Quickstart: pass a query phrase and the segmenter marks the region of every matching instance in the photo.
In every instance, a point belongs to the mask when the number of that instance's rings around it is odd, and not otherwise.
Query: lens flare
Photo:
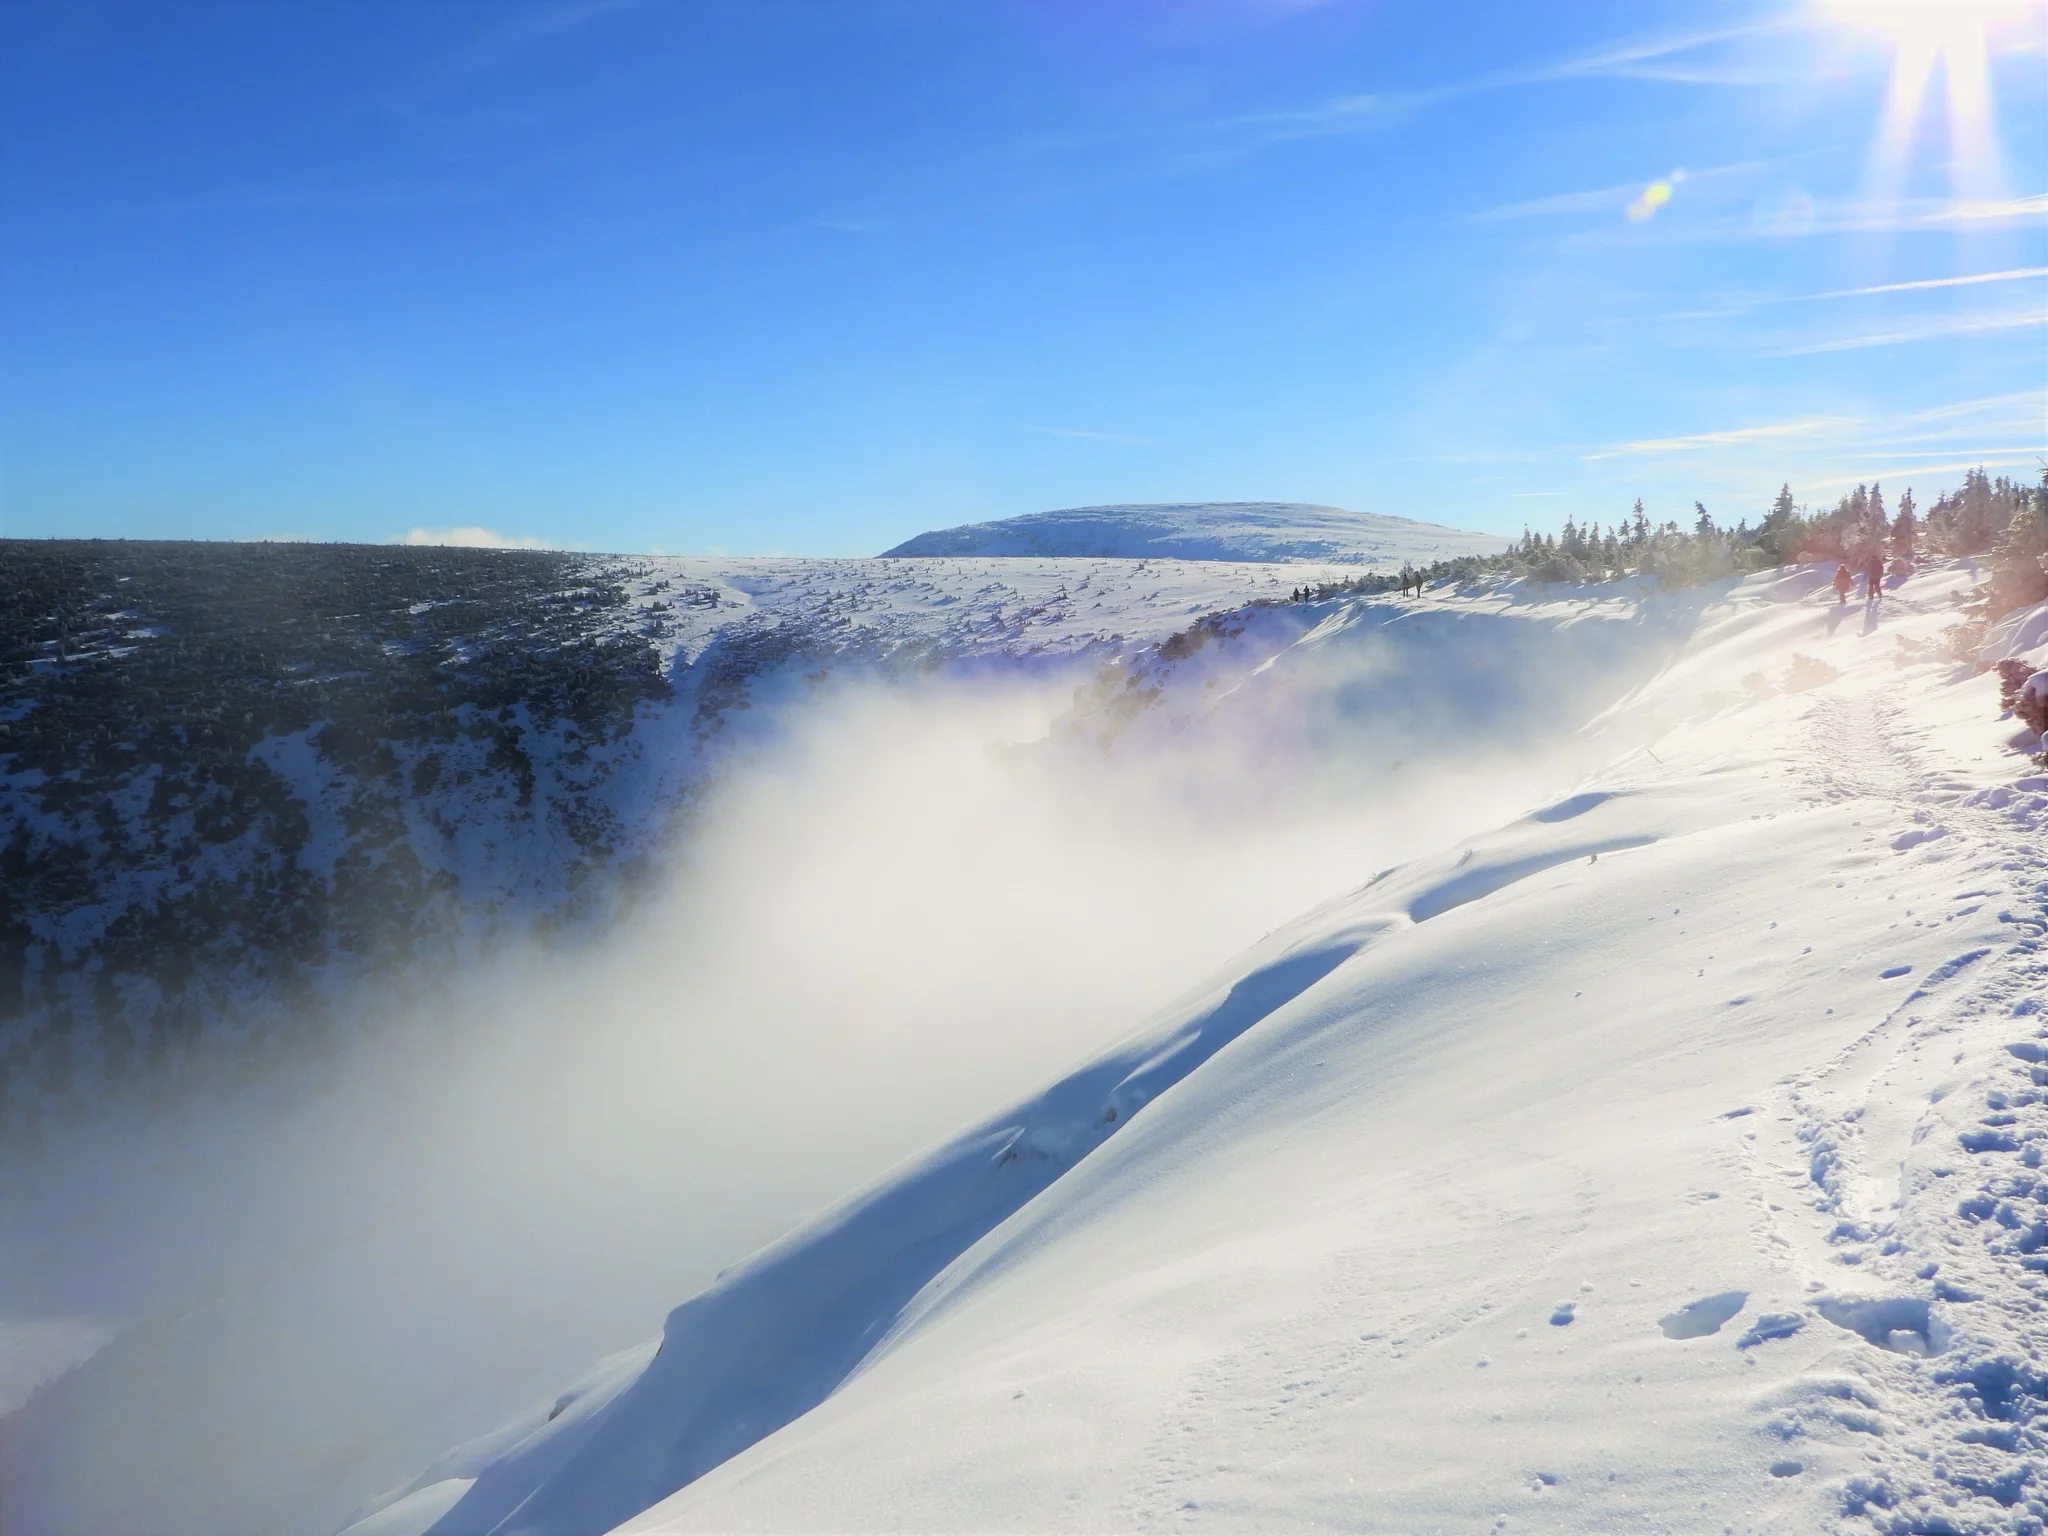
[[[1647,222],[1674,196],[1676,187],[1687,178],[1683,169],[1676,169],[1667,176],[1651,182],[1626,208],[1626,216],[1632,222]]]
[[[1891,76],[1870,157],[1869,180],[1871,192],[1882,199],[1896,198],[1902,191],[1930,86],[1939,68],[1943,76],[1954,190],[1966,197],[1998,197],[2005,189],[1989,63],[1993,33],[2014,25],[2039,27],[2042,12],[2037,5],[2007,0],[1826,0],[1825,9],[1845,22],[1884,33],[1894,49]]]

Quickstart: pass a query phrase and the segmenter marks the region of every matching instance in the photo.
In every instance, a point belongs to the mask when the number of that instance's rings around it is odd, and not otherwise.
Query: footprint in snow
[[[1748,1293],[1744,1291],[1726,1291],[1701,1298],[1658,1320],[1665,1337],[1677,1340],[1686,1340],[1715,1334],[1746,1305]]]
[[[1550,1325],[1561,1327],[1569,1325],[1575,1321],[1576,1302],[1564,1301],[1557,1304],[1549,1318]]]

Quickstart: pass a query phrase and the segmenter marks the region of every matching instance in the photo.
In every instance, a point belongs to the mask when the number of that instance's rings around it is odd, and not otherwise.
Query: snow
[[[1426,565],[1440,558],[1499,553],[1503,539],[1408,519],[1308,504],[1252,502],[1109,505],[1064,509],[923,533],[885,552],[885,558],[947,556],[1009,557],[1024,556],[1168,556],[1192,560],[1276,562],[1325,561],[1392,567],[1407,563]]]
[[[1991,677],[1930,657],[1968,578],[1933,569],[1872,605],[1837,606],[1820,570],[1665,596],[1534,589],[1291,605],[1233,616],[1193,647],[1137,659],[1080,701],[1063,735],[1117,754],[1173,743],[1197,760],[1284,722],[1343,760],[1316,797],[1404,783],[1413,741],[1455,726],[1460,751],[1543,751],[1554,728],[1570,773],[1518,813],[1376,872],[1362,843],[1345,892],[1293,919],[1119,1038],[795,1227],[673,1308],[662,1331],[357,1510],[351,1536],[774,1530],[1140,1529],[2038,1531],[2048,1510],[2044,1288],[2048,1283],[2047,779],[2016,748]],[[1277,795],[1300,782],[1281,753],[1264,768]]]
[[[1981,682],[1940,666],[1895,668],[1885,631],[1932,630],[1954,582],[1928,575],[1856,624],[1762,580],[1701,610],[1680,658],[1589,727],[1607,740],[1648,735],[1578,789],[1498,830],[1386,874],[1277,933],[1121,1044],[783,1238],[670,1315],[659,1355],[597,1408],[487,1467],[435,1530],[568,1531],[1194,1527],[1700,1528],[1898,1528],[1939,1515],[1958,1529],[2019,1529],[2042,1458],[2028,1419],[2045,1389],[2038,1303],[2044,1097],[2038,1090],[2043,781],[2014,773]],[[1839,674],[1809,691],[1770,684],[1802,650]]]
[[[2031,659],[2039,663],[2048,661],[2048,601],[2017,610],[2003,617],[1988,630],[1978,658],[1981,664],[1988,667],[2007,659]]]

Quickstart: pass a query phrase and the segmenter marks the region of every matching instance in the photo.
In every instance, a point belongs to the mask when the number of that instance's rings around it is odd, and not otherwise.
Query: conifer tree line
[[[1889,506],[1881,483],[1859,485],[1823,512],[1797,504],[1788,482],[1753,526],[1746,517],[1732,527],[1723,526],[1696,500],[1689,528],[1676,520],[1652,522],[1639,498],[1628,515],[1609,527],[1568,519],[1558,535],[1527,532],[1498,556],[1461,556],[1417,568],[1297,589],[1297,601],[1435,585],[1490,575],[1523,576],[1545,583],[1599,582],[1638,575],[1668,590],[1807,561],[1845,561],[1860,570],[1876,557],[1897,577],[1926,560],[1985,556],[1991,578],[1985,596],[1989,618],[2048,598],[2048,467],[2033,489],[1979,468],[1966,473],[1963,484],[1922,511],[1909,487]]]

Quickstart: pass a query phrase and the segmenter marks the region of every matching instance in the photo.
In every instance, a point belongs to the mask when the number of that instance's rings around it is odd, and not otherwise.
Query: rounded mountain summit
[[[1310,561],[1380,566],[1498,552],[1506,542],[1501,536],[1475,533],[1429,523],[1314,504],[1263,502],[1205,502],[1090,506],[1044,512],[924,532],[884,552],[882,558],[939,557],[1065,557],[1152,558],[1267,563]]]

